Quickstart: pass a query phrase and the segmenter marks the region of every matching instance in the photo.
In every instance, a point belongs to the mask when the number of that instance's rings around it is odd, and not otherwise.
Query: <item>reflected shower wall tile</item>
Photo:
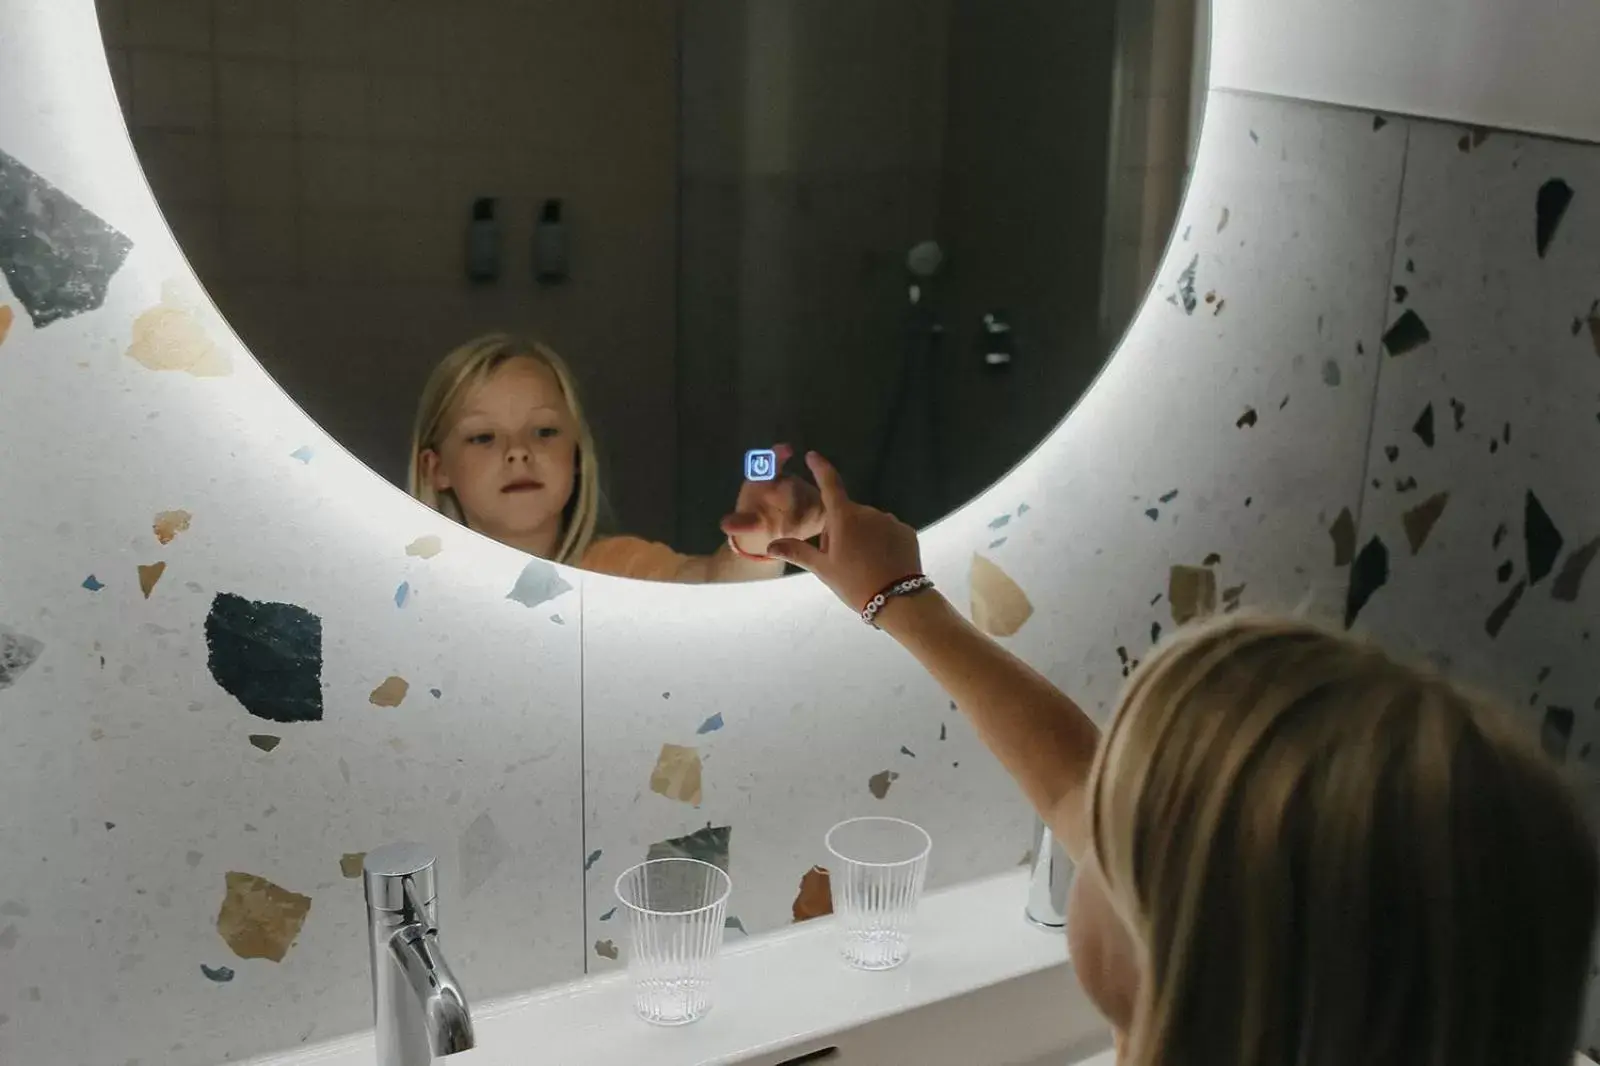
[[[338,138],[358,138],[367,136],[370,127],[368,106],[369,80],[364,70],[302,66],[295,70],[296,130],[302,135]]]
[[[615,905],[611,886],[620,872],[651,853],[726,853],[739,917],[751,935],[792,923],[796,872],[827,864],[822,836],[838,820],[865,813],[904,815],[927,828],[934,838],[929,884],[944,885],[1011,869],[1026,846],[1033,819],[1014,785],[930,678],[914,671],[883,677],[883,656],[896,654],[883,634],[871,630],[810,578],[791,578],[760,586],[771,602],[755,616],[722,608],[751,588],[707,588],[688,598],[678,589],[584,575],[585,779],[587,848],[598,853],[586,875],[590,941],[610,935],[600,917]],[[686,761],[686,750],[697,756],[698,780],[677,791],[659,788],[664,760]],[[888,769],[894,786],[879,797],[875,781]],[[588,855],[572,852],[570,865],[579,870]],[[712,716],[720,716],[721,729],[701,731]],[[590,969],[609,964],[590,955]]]
[[[294,57],[294,5],[291,0],[217,0],[213,9],[215,52],[220,55],[237,55],[289,59]]]
[[[128,43],[128,13],[130,0],[96,0],[95,5],[101,34],[107,49],[117,49],[126,47]]]
[[[434,282],[449,282],[459,276],[462,241],[462,226],[456,218],[435,213],[424,214],[420,209],[411,213],[388,213],[374,216],[372,234],[374,259],[370,265],[373,275],[380,279],[405,283]]]
[[[378,17],[371,0],[279,0],[284,6],[293,8],[295,46],[298,58],[303,62],[340,62],[358,66],[363,58],[359,48],[353,48],[351,43],[360,41],[368,23]]]
[[[210,47],[212,25],[211,0],[126,0],[126,42],[131,46],[203,52]]]
[[[211,130],[214,120],[213,63],[209,56],[161,52],[135,48],[131,53],[131,80],[134,120],[137,126],[196,132]]]
[[[295,69],[290,64],[276,61],[224,57],[216,60],[217,126],[221,131],[254,134],[287,134],[297,132],[295,122]]]
[[[166,211],[166,219],[185,257],[200,276],[226,281],[231,274],[231,266],[224,242],[220,212],[211,208],[172,207]]]
[[[152,187],[160,192],[160,206],[164,210],[180,207],[202,206],[213,207],[219,204],[218,149],[216,140],[210,134],[148,128],[134,130],[133,137],[142,164]]]
[[[355,284],[369,281],[372,267],[371,257],[376,246],[375,218],[371,215],[340,211],[307,211],[302,213],[302,261],[306,280],[319,283]]]
[[[305,206],[313,210],[360,210],[370,207],[372,180],[372,150],[368,144],[337,139],[304,139],[299,142],[301,183],[301,195]]]
[[[377,143],[371,147],[371,165],[373,180],[371,207],[380,211],[399,211],[414,215],[434,214],[446,210],[458,211],[451,219],[456,226],[459,245],[469,198],[465,196],[453,203],[446,200],[443,194],[443,170],[456,163],[413,142]]]
[[[217,145],[222,175],[221,192],[223,205],[228,208],[273,209],[289,210],[296,200],[296,144],[291,137],[245,136],[218,137]],[[152,182],[164,201],[167,196],[165,184],[153,178]],[[141,147],[141,158],[149,165]]]
[[[738,182],[685,175],[681,183],[678,374],[682,386],[679,394],[677,491],[679,499],[677,544],[681,550],[712,551],[720,541],[716,524],[726,511],[728,486],[725,458],[750,445],[742,438],[741,427],[724,413],[739,410],[740,381],[738,371],[741,346],[738,316],[729,311],[738,305],[744,277],[739,267],[743,226]]]
[[[453,132],[444,121],[446,111],[444,100],[445,78],[416,72],[374,71],[368,75],[368,118],[370,134],[379,140],[399,140],[414,143],[419,140],[449,137]]]
[[[233,212],[222,219],[223,246],[226,257],[225,277],[240,282],[292,282],[299,274],[299,232],[296,215],[286,211]]]

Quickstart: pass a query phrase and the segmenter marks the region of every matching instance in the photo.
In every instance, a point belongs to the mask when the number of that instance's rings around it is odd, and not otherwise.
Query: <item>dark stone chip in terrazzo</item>
[[[1588,543],[1570,553],[1552,585],[1552,598],[1564,602],[1574,602],[1578,599],[1584,578],[1590,566],[1600,551],[1600,537],[1596,537]]]
[[[1351,570],[1345,615],[1345,627],[1350,628],[1373,594],[1387,583],[1389,576],[1389,553],[1381,538],[1373,537],[1361,550],[1355,559]]]
[[[1551,706],[1546,709],[1540,732],[1541,745],[1548,756],[1558,761],[1565,761],[1570,741],[1574,720],[1574,713],[1571,709],[1555,706]]]
[[[1425,323],[1415,310],[1407,309],[1383,336],[1382,341],[1385,350],[1393,357],[1408,353],[1431,341],[1431,335]]]
[[[133,245],[128,238],[7,153],[0,151],[0,270],[37,329],[100,307],[112,277],[119,271]]]
[[[43,643],[32,637],[0,624],[0,689],[8,688],[37,660],[44,648]]]
[[[279,723],[319,721],[324,716],[321,683],[322,655],[322,622],[318,616],[298,605],[251,600],[229,593],[216,594],[205,622],[209,669],[218,686],[236,698],[251,715]]]
[[[1550,573],[1564,543],[1563,537],[1532,490],[1526,492],[1524,516],[1524,533],[1529,585],[1536,584]]]
[[[1539,259],[1544,258],[1574,197],[1574,192],[1568,183],[1559,178],[1552,178],[1544,183],[1537,194],[1536,205],[1536,249]]]
[[[1504,600],[1494,609],[1486,620],[1485,629],[1490,637],[1497,637],[1522,597],[1527,587],[1527,580],[1519,580]]]

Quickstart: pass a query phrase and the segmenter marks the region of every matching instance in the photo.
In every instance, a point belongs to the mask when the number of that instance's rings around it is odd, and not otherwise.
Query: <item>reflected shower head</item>
[[[937,241],[930,239],[914,245],[908,252],[906,259],[907,270],[915,277],[921,279],[930,278],[940,270],[944,260],[944,254],[941,246]]]

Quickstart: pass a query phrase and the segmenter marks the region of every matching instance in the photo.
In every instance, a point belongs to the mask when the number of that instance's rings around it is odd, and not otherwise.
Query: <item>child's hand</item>
[[[809,483],[794,477],[785,476],[766,482],[745,481],[738,498],[735,512],[722,519],[721,527],[740,552],[753,556],[768,556],[770,543],[780,540],[807,540],[820,534],[823,528],[823,507],[818,491]],[[779,471],[792,458],[793,450],[789,445],[776,445],[774,449]]]
[[[778,540],[769,545],[768,553],[812,572],[854,610],[860,611],[868,601],[898,580],[922,572],[917,532],[891,515],[849,500],[837,470],[826,460],[814,452],[807,455],[807,462],[818,484],[825,515],[825,528],[819,549],[797,539]]]

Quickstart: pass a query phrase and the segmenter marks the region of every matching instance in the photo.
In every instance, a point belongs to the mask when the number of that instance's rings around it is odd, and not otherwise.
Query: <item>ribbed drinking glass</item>
[[[689,1024],[704,1016],[711,1007],[715,963],[723,940],[726,905],[732,887],[728,874],[715,865],[687,858],[667,858],[644,862],[625,871],[616,881],[616,896],[628,915],[631,935],[628,966],[634,986],[635,1011],[649,1023],[667,1026]]]
[[[830,882],[834,913],[843,927],[843,956],[853,966],[870,971],[897,967],[908,958],[910,929],[925,881],[931,838],[925,830],[910,822],[890,817],[862,817],[841,822],[829,831],[824,842],[834,859]]]

